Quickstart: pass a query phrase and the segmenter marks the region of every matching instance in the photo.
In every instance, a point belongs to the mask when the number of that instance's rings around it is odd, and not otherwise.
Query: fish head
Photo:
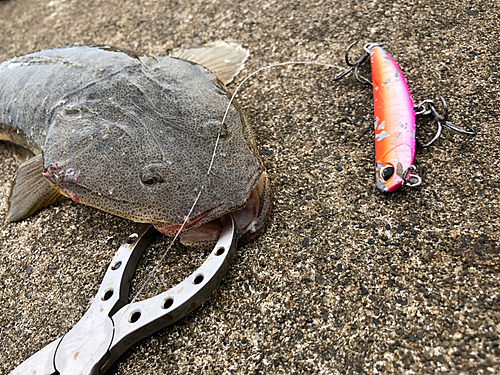
[[[210,247],[217,241],[222,229],[222,216],[233,213],[240,237],[252,238],[263,226],[270,207],[270,184],[254,140],[251,129],[238,104],[232,104],[223,125],[222,120],[229,102],[228,94],[220,83],[202,81],[194,91],[181,90],[171,99],[171,93],[162,92],[162,98],[149,94],[155,87],[130,83],[130,78],[109,86],[96,84],[91,91],[70,100],[53,117],[44,148],[44,175],[73,200],[137,222],[153,224],[159,231],[169,236],[179,235],[184,244],[196,247]]]

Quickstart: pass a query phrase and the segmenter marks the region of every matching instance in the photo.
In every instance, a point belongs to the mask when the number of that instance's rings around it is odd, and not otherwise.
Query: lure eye
[[[387,182],[394,174],[394,168],[392,165],[388,165],[383,167],[382,167],[380,171],[380,180],[383,182]]]

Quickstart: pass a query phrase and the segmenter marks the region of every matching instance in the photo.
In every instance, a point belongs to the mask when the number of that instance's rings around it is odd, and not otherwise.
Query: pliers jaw
[[[102,374],[107,371],[120,355],[137,341],[177,321],[203,303],[215,289],[228,269],[235,252],[237,239],[236,229],[232,216],[228,214],[223,220],[223,231],[211,254],[199,268],[182,282],[165,292],[143,301],[128,303],[128,293],[132,277],[141,256],[156,232],[152,226],[143,224],[120,247],[108,268],[97,294],[90,308],[75,326],[64,336],[54,341],[19,365],[11,374],[32,374],[35,370],[37,375],[70,375],[74,374],[93,375]]]

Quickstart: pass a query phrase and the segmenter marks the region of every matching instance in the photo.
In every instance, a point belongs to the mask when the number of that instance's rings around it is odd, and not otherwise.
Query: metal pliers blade
[[[77,324],[68,333],[49,344],[17,367],[11,374],[64,375],[89,375],[102,374],[134,343],[158,330],[171,324],[183,317],[203,303],[218,285],[228,269],[235,252],[237,237],[235,225],[231,215],[226,215],[223,219],[223,231],[214,249],[202,265],[186,279],[169,290],[151,298],[138,302],[128,303],[128,295],[131,279],[142,254],[152,239],[155,231],[151,225],[141,224],[138,230],[128,238],[127,242],[121,246],[110,264],[95,298],[90,308]]]

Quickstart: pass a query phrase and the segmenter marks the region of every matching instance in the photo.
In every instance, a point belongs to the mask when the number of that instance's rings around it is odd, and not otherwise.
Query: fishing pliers
[[[133,344],[156,331],[169,325],[180,319],[203,303],[218,285],[228,269],[235,252],[237,236],[234,222],[231,215],[226,215],[223,219],[223,231],[214,249],[200,267],[182,282],[167,291],[148,299],[137,302],[128,302],[130,282],[142,254],[154,236],[155,230],[150,224],[141,224],[136,232],[127,238],[126,243],[121,245],[108,268],[93,303],[87,312],[69,332],[46,346],[17,367],[11,374],[62,375],[88,375],[103,374]]]

